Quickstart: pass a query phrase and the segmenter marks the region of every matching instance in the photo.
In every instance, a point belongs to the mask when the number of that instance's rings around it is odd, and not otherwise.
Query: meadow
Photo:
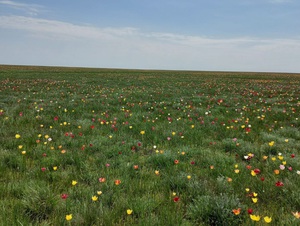
[[[300,74],[219,72],[128,70],[107,69],[10,66],[0,65],[0,207],[0,225],[88,225],[138,225],[142,226],[177,225],[189,226],[196,225],[300,225],[300,114]]]

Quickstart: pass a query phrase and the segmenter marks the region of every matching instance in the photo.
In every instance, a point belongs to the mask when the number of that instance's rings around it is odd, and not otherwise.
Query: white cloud
[[[19,64],[32,64],[78,66],[136,68],[173,69],[202,70],[227,70],[250,71],[271,71],[300,72],[300,65],[296,62],[300,62],[300,43],[298,39],[262,39],[247,37],[242,37],[226,39],[217,39],[206,37],[167,33],[146,33],[134,28],[99,28],[94,26],[73,24],[59,21],[17,16],[0,16],[0,28],[13,33],[17,31],[23,35],[17,37],[18,41],[4,40],[4,37],[0,37],[0,47],[3,51],[0,57],[0,63]]]
[[[44,11],[44,7],[40,5],[34,4],[26,4],[13,1],[7,0],[1,0],[0,3],[1,4],[13,9],[20,10],[32,16],[38,15],[41,11]]]
[[[82,38],[84,37],[89,39],[106,38],[112,38],[120,36],[128,35],[132,35],[136,33],[136,29],[128,27],[129,28],[121,28],[117,29],[111,28],[105,28],[101,29],[91,26],[87,26],[77,25],[69,23],[53,20],[40,19],[36,18],[20,16],[0,16],[0,27],[11,29],[15,29],[28,31],[39,34],[43,33],[49,35],[53,35],[56,39],[57,37],[66,38]]]
[[[291,0],[268,0],[268,2],[273,3],[288,3],[293,1]]]

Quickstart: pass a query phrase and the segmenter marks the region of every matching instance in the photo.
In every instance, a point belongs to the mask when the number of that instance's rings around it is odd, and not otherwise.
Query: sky
[[[126,0],[32,0],[20,1],[0,0],[0,64],[87,67],[108,68],[147,69],[219,71],[289,72],[300,73],[300,0]]]

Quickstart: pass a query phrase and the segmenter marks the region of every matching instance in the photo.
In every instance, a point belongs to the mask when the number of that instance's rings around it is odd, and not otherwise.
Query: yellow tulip
[[[297,212],[292,212],[292,214],[293,214],[295,218],[300,219],[300,214],[297,210]]]
[[[252,198],[253,203],[257,203],[258,199],[256,198]]]
[[[250,216],[251,220],[255,221],[259,221],[260,220],[260,216],[258,215],[254,215],[250,214]]]
[[[272,220],[272,218],[267,216],[265,218],[264,216],[264,220],[266,223],[270,223]]]
[[[67,221],[70,221],[72,218],[72,214],[68,214],[70,215],[66,215],[66,217],[65,217]]]

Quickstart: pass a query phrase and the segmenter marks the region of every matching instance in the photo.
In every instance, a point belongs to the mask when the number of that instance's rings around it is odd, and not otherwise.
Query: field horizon
[[[147,69],[139,68],[141,69],[129,68],[107,68],[103,67],[97,68],[99,67],[71,66],[58,66],[52,65],[54,66],[44,65],[29,65],[7,64],[0,64],[0,68],[6,70],[11,70],[19,68],[25,69],[30,70],[28,69],[33,69],[37,70],[42,69],[47,69],[75,70],[73,69],[82,70],[110,70],[115,71],[113,70],[126,71],[137,71],[160,72],[158,71],[165,72],[169,72],[167,71],[174,72],[182,72],[203,73],[220,73],[224,74],[231,73],[255,74],[268,75],[293,75],[300,76],[300,72],[278,72],[272,71],[274,72],[262,71],[234,71],[236,70],[230,71],[226,71],[219,70],[221,71],[205,70],[188,70],[156,69]]]

